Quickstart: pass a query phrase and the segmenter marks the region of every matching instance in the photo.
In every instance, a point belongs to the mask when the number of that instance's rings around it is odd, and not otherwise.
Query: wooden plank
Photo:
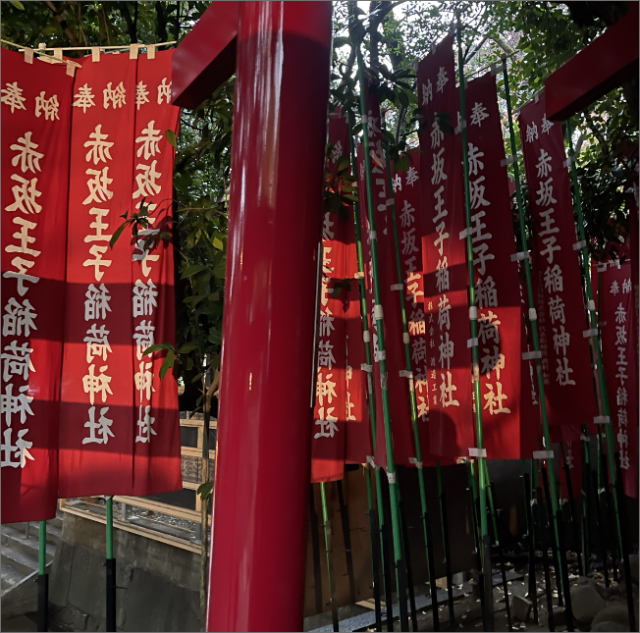
[[[196,428],[200,428],[202,429],[204,425],[204,421],[192,418],[188,419],[180,419],[180,426],[185,427]],[[213,418],[210,421],[210,429],[217,429],[217,419]]]
[[[194,543],[155,531],[150,529],[125,522],[114,518],[114,527],[147,538],[188,551],[195,553],[201,553],[201,548],[200,544]],[[74,515],[98,522],[102,524],[106,524],[106,517],[69,505],[62,506],[62,511]]]
[[[182,446],[181,449],[181,456],[198,457],[202,457],[202,448],[192,447],[186,447]],[[210,459],[215,460],[215,450],[211,449],[209,452]]]
[[[155,512],[168,515],[198,523],[200,522],[200,516],[196,511],[169,505],[164,503],[136,497],[124,496],[115,496],[113,501],[124,503],[130,506],[138,507]]]

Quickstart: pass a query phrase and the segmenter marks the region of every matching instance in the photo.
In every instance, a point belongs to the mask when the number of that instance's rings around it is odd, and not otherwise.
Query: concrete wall
[[[114,550],[117,563],[117,629],[123,631],[201,631],[199,596],[199,555],[117,529],[114,532]],[[53,565],[50,580],[50,612],[52,619],[62,627],[77,631],[105,631],[105,525],[70,514],[65,514],[62,536]]]

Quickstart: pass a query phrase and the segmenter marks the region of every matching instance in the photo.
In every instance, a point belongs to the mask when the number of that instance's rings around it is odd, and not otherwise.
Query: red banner
[[[122,222],[121,215],[144,199],[159,226],[146,229],[147,233],[157,230],[163,225],[162,210],[170,200],[174,153],[163,135],[167,125],[176,126],[177,110],[169,105],[171,56],[165,53],[150,59],[132,60],[123,55],[102,55],[98,62],[86,57],[76,75],[71,150],[71,171],[81,180],[70,192],[67,269],[68,288],[60,434],[60,495],[66,497],[105,494],[146,495],[181,488],[176,383],[172,376],[159,381],[154,373],[160,363],[140,354],[151,342],[169,342],[173,335],[173,265],[171,248],[146,249],[141,240],[131,244],[128,229],[110,250],[109,241]]]
[[[2,422],[1,427],[2,523],[50,519],[55,516],[58,492],[58,434],[60,379],[62,352],[67,201],[69,176],[68,162],[73,78],[66,74],[66,65],[54,66],[34,59],[28,64],[23,54],[3,49],[1,54],[2,76],[1,101],[2,123],[2,365],[1,390]]]
[[[535,101],[522,108],[519,118],[531,211],[535,236],[533,243],[533,274],[545,390],[550,424],[574,424],[581,425],[591,423],[596,411],[592,385],[592,377],[588,338],[579,264],[571,194],[561,125],[547,120],[545,112],[545,99],[542,93]]]
[[[638,369],[635,362],[636,334],[634,323],[634,296],[632,280],[632,267],[637,263],[628,261],[621,265],[617,264],[610,265],[600,276],[599,298],[601,333],[604,366],[611,413],[611,423],[613,423],[625,491],[628,496],[638,499],[638,422],[640,414],[638,392]]]
[[[346,393],[346,320],[342,292],[336,297],[334,293],[335,283],[346,277],[346,257],[347,219],[332,211],[326,211],[324,215],[322,240],[323,250],[322,273],[320,295],[320,316],[318,334],[316,399],[314,412],[311,482],[332,481],[342,479],[344,474],[344,462],[347,408]],[[341,157],[348,152],[348,129],[345,118],[334,114],[329,121],[329,137],[332,149],[329,159],[329,173],[336,174]]]
[[[157,240],[147,245],[148,238],[172,231],[168,220],[172,217],[174,150],[165,136],[165,131],[170,130],[177,134],[179,108],[170,105],[173,49],[156,53],[151,60],[146,54],[139,57],[137,67],[134,178],[132,208],[138,210],[143,199],[149,206],[149,227],[141,231],[132,245],[133,283],[131,299],[132,313],[132,333],[134,374],[130,378],[135,387],[135,417],[133,495],[142,496],[181,488],[179,409],[177,381],[171,370],[161,379],[159,374],[163,359],[159,354],[143,355],[145,348],[155,343],[169,343],[175,345],[175,308],[173,244],[171,240]]]
[[[467,91],[467,129],[476,297],[478,312],[478,341],[480,364],[484,444],[489,459],[511,459],[530,458],[537,445],[538,410],[534,409],[527,384],[530,380],[528,366],[523,363],[522,354],[526,349],[518,268],[514,257],[516,252],[500,113],[498,108],[496,80],[490,73],[469,83]]]
[[[420,142],[421,151],[420,172],[422,184],[422,212],[425,218],[423,249],[425,309],[428,346],[429,382],[431,386],[430,405],[430,450],[433,455],[455,457],[468,454],[468,448],[476,446],[472,413],[471,356],[466,344],[470,333],[468,307],[466,249],[464,240],[459,239],[459,233],[465,229],[465,216],[463,194],[462,155],[459,136],[452,134],[456,124],[459,100],[456,86],[452,36],[447,36],[418,66],[418,93],[422,116]]]

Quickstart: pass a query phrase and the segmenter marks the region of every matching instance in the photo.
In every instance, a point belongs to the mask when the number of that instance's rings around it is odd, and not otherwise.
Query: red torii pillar
[[[302,631],[311,437],[311,402],[317,259],[321,230],[322,195],[329,79],[332,5],[328,2],[215,2],[175,52],[173,74],[173,104],[195,107],[235,70],[236,80],[223,341],[221,394],[215,484],[207,631]]]

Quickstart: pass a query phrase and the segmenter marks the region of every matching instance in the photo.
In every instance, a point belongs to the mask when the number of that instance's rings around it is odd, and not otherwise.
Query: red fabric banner
[[[464,240],[459,239],[459,233],[465,229],[465,215],[463,193],[462,155],[459,137],[450,130],[456,125],[459,100],[456,86],[452,36],[447,36],[418,66],[418,94],[422,117],[420,175],[422,183],[422,210],[425,225],[423,240],[424,294],[427,335],[430,393],[430,450],[433,455],[454,457],[468,455],[468,448],[476,446],[472,413],[471,354],[466,343],[470,333],[468,307],[466,249]]]
[[[533,243],[533,274],[545,390],[550,424],[587,424],[592,422],[596,409],[592,385],[592,377],[588,338],[585,338],[586,320],[580,273],[571,195],[561,125],[547,120],[545,112],[545,97],[542,93],[535,101],[522,108],[519,118],[531,211],[535,236]]]
[[[312,483],[338,480],[344,477],[344,462],[347,408],[346,391],[346,322],[343,296],[334,296],[334,285],[346,276],[346,257],[347,219],[331,211],[325,211],[322,233],[323,255],[319,310],[320,314],[318,334],[316,399],[314,413],[311,479]],[[329,124],[329,137],[332,151],[328,161],[329,172],[335,174],[342,156],[348,153],[348,130],[344,116],[332,115]]]
[[[638,390],[638,369],[635,361],[636,335],[634,324],[634,296],[632,280],[632,268],[637,263],[628,261],[621,265],[617,264],[610,265],[600,276],[599,301],[603,360],[611,413],[611,422],[614,426],[617,447],[623,479],[625,494],[638,499],[638,422],[640,417]]]
[[[157,240],[152,244],[145,245],[150,236],[172,231],[168,220],[172,217],[174,150],[165,136],[165,130],[171,130],[177,134],[179,108],[170,104],[173,49],[156,53],[153,60],[142,54],[138,60],[136,87],[136,102],[134,180],[131,208],[139,210],[142,199],[149,205],[149,227],[141,231],[133,242],[131,257],[133,267],[132,308],[132,353],[134,373],[130,378],[135,387],[135,418],[133,495],[141,496],[182,488],[182,481],[179,450],[180,438],[178,388],[175,376],[171,370],[161,379],[159,374],[163,359],[159,354],[141,355],[145,348],[155,343],[169,343],[175,345],[175,308],[173,244],[171,240]]]
[[[177,110],[169,105],[171,54],[158,54],[155,60],[132,60],[122,55],[101,55],[99,62],[84,57],[76,74],[71,149],[71,170],[82,182],[70,190],[67,269],[67,307],[60,432],[60,496],[67,497],[106,494],[146,495],[181,488],[176,383],[172,376],[160,381],[153,375],[160,363],[140,355],[150,342],[171,342],[173,331],[173,265],[171,249],[163,246],[145,251],[141,241],[132,243],[127,229],[111,250],[108,242],[123,220],[120,216],[144,198],[160,230],[164,221],[159,217],[171,194],[173,151],[164,137],[165,125],[176,127]]]
[[[475,278],[481,383],[484,444],[489,459],[511,459],[530,458],[537,447],[537,417],[526,383],[530,381],[528,366],[522,361],[522,353],[527,349],[521,306],[521,297],[517,263],[511,259],[516,249],[500,113],[498,108],[496,80],[490,73],[469,83],[467,90],[467,129]]]
[[[574,500],[581,499],[582,493],[583,478],[582,465],[582,441],[578,438],[577,440],[567,441],[563,442],[565,454],[566,463],[569,469],[571,481],[571,488]],[[561,499],[569,499],[564,463],[558,450],[556,452],[556,457],[559,467],[559,478],[561,486]]]
[[[45,520],[55,516],[58,492],[58,433],[60,380],[64,313],[64,293],[66,226],[69,168],[68,162],[73,78],[66,74],[66,67],[48,64],[35,59],[28,64],[23,54],[3,49],[1,55],[2,77],[1,94],[2,134],[2,337],[1,416],[2,522]]]

